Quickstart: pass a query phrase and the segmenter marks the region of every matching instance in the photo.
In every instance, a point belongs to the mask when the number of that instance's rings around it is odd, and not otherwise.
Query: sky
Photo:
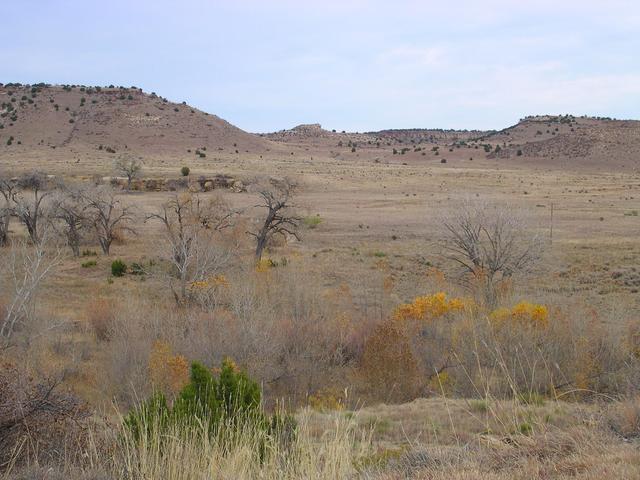
[[[527,115],[565,113],[640,119],[640,0],[487,0],[483,1],[271,0],[179,0],[106,0],[0,0],[3,21],[0,30],[0,82],[136,86],[219,116],[250,132],[266,132],[289,128],[302,123],[319,123],[329,130],[368,131],[390,128],[437,128],[502,129]]]

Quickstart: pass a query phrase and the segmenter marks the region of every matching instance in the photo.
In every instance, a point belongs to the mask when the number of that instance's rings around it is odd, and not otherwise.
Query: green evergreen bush
[[[166,431],[183,431],[191,427],[198,428],[206,424],[209,436],[224,434],[223,430],[230,428],[241,429],[250,426],[280,441],[295,434],[295,421],[291,416],[278,414],[269,416],[263,411],[261,403],[261,393],[258,383],[241,370],[229,359],[225,359],[221,365],[219,376],[215,378],[210,369],[198,362],[192,362],[190,370],[190,381],[178,394],[171,406],[163,393],[157,391],[147,400],[131,411],[124,419],[124,424],[138,441],[142,435],[161,434]]]
[[[123,277],[127,270],[127,265],[121,260],[117,259],[112,262],[111,267],[111,271],[113,276],[116,277]]]

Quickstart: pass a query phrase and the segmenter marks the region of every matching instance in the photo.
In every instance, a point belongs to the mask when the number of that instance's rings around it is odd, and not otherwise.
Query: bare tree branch
[[[480,287],[483,291],[484,298],[488,305],[495,306],[497,299],[497,288],[501,282],[511,278],[515,275],[529,272],[540,258],[542,245],[537,236],[527,234],[525,226],[513,212],[506,209],[492,207],[482,204],[465,203],[462,207],[442,221],[444,231],[443,248],[447,253],[447,257],[461,268],[459,279],[464,286]]]
[[[134,158],[130,157],[125,157],[123,156],[116,160],[114,164],[114,169],[121,175],[127,177],[127,191],[130,191],[132,181],[140,175],[142,170],[142,166],[141,162]]]
[[[247,233],[256,239],[255,261],[260,261],[265,248],[273,237],[278,234],[286,237],[288,235],[300,240],[302,239],[297,231],[301,220],[293,211],[294,206],[291,202],[291,199],[297,189],[297,184],[292,180],[288,178],[282,179],[270,179],[268,183],[259,187],[258,193],[262,199],[262,203],[255,206],[259,208],[266,208],[267,214],[259,230]]]
[[[186,195],[174,194],[161,208],[159,212],[147,216],[147,220],[159,221],[163,226],[169,248],[167,258],[173,269],[169,276],[169,284],[176,302],[181,305],[194,299],[189,287],[198,282],[202,285],[201,290],[206,290],[208,279],[230,260],[230,252],[221,247],[217,242],[217,234],[233,226],[233,220],[237,212],[231,209],[219,198],[204,202],[198,195],[184,194]]]
[[[123,230],[135,233],[135,231],[130,225],[134,219],[132,207],[124,206],[113,190],[107,187],[96,187],[95,189],[82,191],[81,198],[86,202],[88,215],[97,237],[103,252],[108,255],[110,252],[110,248],[116,236],[118,230]]]

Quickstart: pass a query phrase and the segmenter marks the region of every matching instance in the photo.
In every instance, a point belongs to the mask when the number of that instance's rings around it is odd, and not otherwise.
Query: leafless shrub
[[[88,438],[83,421],[88,417],[88,411],[79,400],[72,395],[61,391],[59,378],[47,378],[39,380],[24,370],[11,363],[3,362],[0,365],[0,471],[8,467],[28,460],[33,463],[53,461],[58,461],[62,457],[61,452],[68,451],[80,453]]]
[[[97,299],[90,302],[86,308],[86,317],[94,332],[97,340],[101,342],[105,342],[110,340],[113,332],[116,314],[112,303],[103,299]]]
[[[626,439],[640,438],[640,397],[636,395],[619,402],[614,403],[607,408],[605,419],[609,427],[617,434]]]

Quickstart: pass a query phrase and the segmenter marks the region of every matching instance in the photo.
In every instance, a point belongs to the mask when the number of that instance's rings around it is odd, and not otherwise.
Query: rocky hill
[[[435,129],[391,129],[368,133],[384,140],[391,140],[400,143],[404,143],[419,144],[423,143],[442,144],[452,144],[458,142],[465,142],[488,135],[493,132],[477,130],[457,130]]]
[[[503,167],[532,165],[541,168],[617,170],[638,170],[640,166],[640,121],[570,116],[532,116],[500,131],[423,129],[392,129],[366,133],[325,130],[318,124],[300,125],[292,129],[259,135],[246,132],[218,117],[182,103],[174,103],[154,93],[146,93],[135,87],[104,87],[0,84],[0,168],[37,168],[60,172],[80,163],[80,170],[106,173],[119,155],[135,155],[157,170],[175,171],[177,166],[186,165],[207,171],[217,170],[223,161],[230,170],[244,161],[256,162],[249,169],[254,170],[271,160],[291,162],[328,160],[335,161],[365,161],[422,164],[426,162],[456,165]]]
[[[607,168],[626,168],[636,169],[640,167],[640,121],[632,120],[617,120],[606,118],[566,116],[540,116],[528,117],[511,127],[482,137],[479,141],[492,143],[501,147],[498,151],[494,149],[491,156],[499,158],[511,158],[515,157],[532,158],[547,164],[571,165]]]
[[[222,150],[262,151],[269,147],[267,140],[243,131],[220,118],[187,105],[174,103],[153,93],[149,94],[137,88],[114,87],[52,86],[41,84],[28,86],[12,84],[0,86],[0,154],[47,149],[53,150],[57,149],[92,150],[98,153],[130,152],[142,155],[161,155],[180,154],[198,149]]]

